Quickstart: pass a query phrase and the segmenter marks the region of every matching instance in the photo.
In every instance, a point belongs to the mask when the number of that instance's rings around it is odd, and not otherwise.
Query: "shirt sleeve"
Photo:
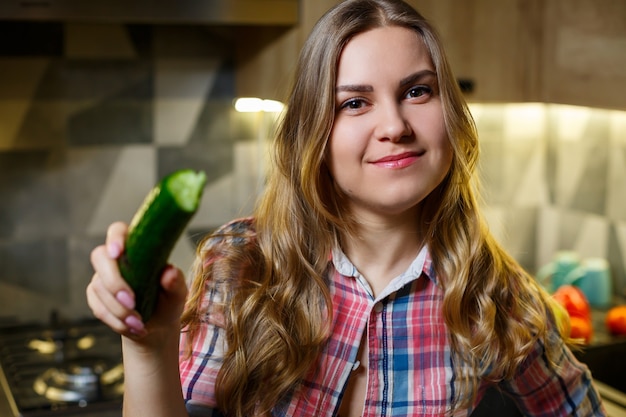
[[[191,415],[200,411],[202,415],[217,416],[216,411],[210,411],[216,406],[215,389],[215,383],[227,349],[227,345],[222,320],[216,319],[215,315],[208,314],[200,320],[198,333],[192,341],[188,340],[188,335],[183,329],[180,339],[179,366],[183,397]],[[221,255],[233,247],[251,244],[255,241],[255,233],[252,218],[246,218],[233,221],[223,226],[204,241],[201,253],[203,257],[202,262],[205,268],[219,259]],[[207,285],[201,301],[205,307],[209,305],[218,305],[224,302],[224,292],[228,290],[222,286]]]
[[[591,373],[587,366],[576,358],[554,329],[550,334],[551,342],[556,344],[555,349],[555,363],[551,364],[548,360],[543,343],[537,342],[534,350],[521,367],[515,379],[500,383],[501,389],[512,397],[519,409],[525,416],[542,417],[570,416],[585,417],[595,416],[599,417],[607,415],[602,405],[600,397],[593,384]]]
[[[216,407],[215,390],[215,382],[223,361],[226,345],[223,329],[213,324],[202,322],[200,330],[191,345],[191,353],[187,349],[187,332],[181,332],[179,366],[183,395],[185,403],[212,407]]]

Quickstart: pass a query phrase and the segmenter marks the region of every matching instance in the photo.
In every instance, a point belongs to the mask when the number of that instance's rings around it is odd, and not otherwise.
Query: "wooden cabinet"
[[[543,50],[542,81],[543,99],[548,102],[563,103],[608,108],[626,109],[626,0],[549,0],[546,5],[545,16],[545,30]]]
[[[607,108],[626,109],[626,0],[471,0],[462,2],[453,0],[409,0],[427,17],[432,20],[441,33],[453,68],[458,77],[472,79],[475,83],[475,92],[467,97],[474,101],[497,102],[522,102],[535,101]]]
[[[469,101],[484,102],[549,102],[621,109],[626,109],[626,0],[406,0],[434,23],[441,35],[456,77],[469,79],[474,82],[474,92],[468,95]],[[338,0],[300,0],[300,24],[269,42],[260,43],[259,39],[249,41],[239,52],[240,58],[237,69],[238,94],[282,99],[289,82],[300,47],[317,19]]]
[[[285,99],[301,47],[314,25],[324,12],[336,4],[339,0],[300,0],[300,21],[297,26],[282,32],[269,28],[259,32],[259,28],[254,28],[254,36],[249,36],[246,32],[241,32],[238,44],[236,72],[237,86],[237,96],[250,96],[282,100]]]
[[[545,0],[471,0],[467,1],[449,0],[409,0],[421,13],[433,23],[441,35],[452,69],[457,77],[472,80],[474,84],[474,92],[468,95],[469,100],[495,102],[535,101],[540,97],[540,79],[542,28],[542,5]]]

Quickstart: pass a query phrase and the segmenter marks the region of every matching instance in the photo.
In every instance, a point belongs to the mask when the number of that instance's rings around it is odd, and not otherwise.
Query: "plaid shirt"
[[[297,390],[274,408],[273,416],[323,417],[336,415],[351,372],[358,366],[357,355],[364,333],[368,344],[368,382],[363,417],[400,416],[448,416],[454,389],[455,376],[452,363],[448,333],[442,314],[442,290],[437,281],[428,251],[425,247],[406,271],[391,282],[382,293],[374,297],[369,284],[340,250],[333,251],[331,272],[328,280],[333,301],[332,333],[316,365]],[[587,368],[576,360],[570,351],[563,345],[557,372],[547,364],[541,343],[525,362],[514,379],[500,383],[499,388],[511,396],[526,416],[601,416],[605,414]],[[205,323],[201,335],[193,342],[193,353],[190,359],[181,356],[180,368],[184,397],[189,409],[206,407],[206,416],[212,415],[209,407],[215,406],[214,383],[226,348],[222,328]],[[247,230],[248,239],[254,239],[252,220],[247,219],[227,224],[224,229]],[[233,244],[233,238],[215,238],[207,244]],[[471,410],[456,410],[454,416],[469,416]],[[181,333],[181,355],[184,353],[185,333]],[[478,387],[479,398],[487,387],[487,382]],[[209,290],[206,296],[208,301],[218,296]]]

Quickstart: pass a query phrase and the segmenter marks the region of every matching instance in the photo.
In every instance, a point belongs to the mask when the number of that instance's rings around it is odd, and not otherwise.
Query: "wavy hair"
[[[228,415],[240,417],[265,414],[298,384],[314,364],[328,336],[332,305],[325,277],[331,248],[340,243],[340,237],[354,230],[354,219],[343,209],[345,196],[334,187],[325,160],[328,139],[335,117],[335,87],[339,58],[343,48],[355,35],[377,27],[396,26],[409,28],[421,36],[429,52],[437,74],[446,130],[454,155],[448,176],[422,203],[420,224],[443,289],[443,312],[449,332],[458,384],[455,406],[468,405],[474,400],[478,377],[496,380],[512,376],[538,339],[546,339],[549,313],[547,295],[535,282],[494,240],[480,214],[475,189],[475,173],[479,152],[477,134],[472,117],[449,66],[438,34],[428,21],[409,5],[399,0],[346,0],[329,10],[316,24],[302,49],[285,111],[273,144],[273,163],[264,193],[255,210],[256,244],[223,253],[209,271],[199,268],[183,320],[192,333],[206,307],[200,302],[207,282],[233,282],[233,274],[239,275],[238,283],[230,285],[224,308],[226,336],[229,348],[218,377],[216,391],[220,408]]]

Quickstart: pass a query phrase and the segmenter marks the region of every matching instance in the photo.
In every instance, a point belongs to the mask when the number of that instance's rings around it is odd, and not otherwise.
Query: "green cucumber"
[[[199,206],[202,193],[206,180],[205,172],[196,172],[190,169],[182,169],[165,176],[148,194],[131,221],[125,243],[125,250],[118,260],[118,264],[121,274],[134,291],[136,308],[145,322],[150,318],[156,306],[159,294],[161,274],[175,245]]]

